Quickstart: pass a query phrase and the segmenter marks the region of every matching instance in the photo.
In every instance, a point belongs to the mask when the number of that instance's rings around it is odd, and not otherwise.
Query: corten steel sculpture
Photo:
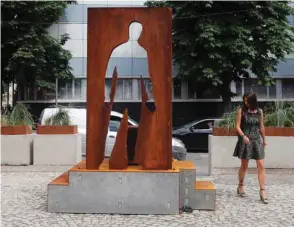
[[[140,122],[137,137],[135,152],[135,160],[141,165],[143,169],[172,169],[172,163],[171,139],[172,129],[171,121],[172,113],[172,105],[171,101],[172,97],[172,72],[171,13],[171,9],[165,8],[111,8],[95,9],[93,8],[88,10],[88,44],[87,101],[87,148],[86,169],[98,169],[104,159],[105,145],[110,116],[115,90],[117,77],[114,75],[111,92],[110,103],[105,103],[105,73],[107,68],[107,64],[113,49],[129,40],[129,25],[133,22],[139,22],[143,27],[143,32],[139,40],[139,44],[148,52],[149,73],[153,87],[154,102],[156,107],[155,111],[150,111],[146,104],[148,97],[143,83],[141,84],[142,90],[142,104]],[[124,168],[125,158],[120,157],[125,155],[125,151],[115,151],[110,159],[112,169],[117,169]],[[119,130],[120,132],[116,139],[115,149],[124,146],[127,131],[123,120]],[[123,163],[116,162],[121,158]]]
[[[127,147],[128,124],[128,112],[129,111],[125,110],[117,135],[117,140],[116,138],[115,144],[112,151],[111,156],[109,160],[109,168],[112,169],[126,169],[128,166]]]

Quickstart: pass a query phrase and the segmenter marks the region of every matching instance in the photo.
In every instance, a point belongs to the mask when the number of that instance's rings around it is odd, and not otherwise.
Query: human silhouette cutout
[[[127,42],[120,45],[113,49],[109,60],[108,65],[107,71],[108,73],[112,73],[111,71],[109,62],[110,62],[111,58],[115,58],[119,57],[122,58],[126,58],[130,60],[130,64],[126,66],[120,66],[123,67],[131,67],[131,72],[133,76],[133,71],[135,66],[133,64],[133,59],[134,57],[139,58],[143,58],[147,59],[146,64],[148,65],[142,66],[141,64],[142,69],[137,69],[139,75],[143,75],[144,72],[140,72],[140,70],[144,70],[145,72],[147,71],[142,68],[147,69],[148,75],[144,75],[149,77],[148,56],[147,52],[138,42],[139,39],[141,35],[143,28],[142,24],[138,22],[132,22],[129,27],[129,39]],[[151,112],[155,110],[155,106],[153,102],[149,102],[145,104]],[[149,88],[147,92],[149,97],[149,98],[153,98],[152,84],[149,84]],[[119,65],[116,65],[117,69],[118,77],[122,74],[122,67],[121,69]]]

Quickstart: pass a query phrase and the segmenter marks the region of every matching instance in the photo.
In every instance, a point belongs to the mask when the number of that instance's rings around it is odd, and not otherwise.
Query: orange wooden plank
[[[148,170],[144,169],[140,166],[128,166],[127,169],[119,170],[111,170],[109,167],[109,161],[108,159],[104,159],[99,168],[100,169],[87,169],[85,160],[84,160],[78,164],[72,167],[69,171],[76,172],[118,172],[116,171],[123,172],[150,172],[155,173],[153,172],[163,173],[161,172],[168,173],[179,173],[179,170],[177,169],[159,170]]]
[[[192,162],[194,161],[179,161],[175,160],[173,163],[173,167],[177,169],[182,169],[191,170],[196,169],[196,167],[194,163]]]
[[[68,171],[66,171],[66,172],[62,174],[55,179],[51,182],[50,181],[49,185],[61,185],[68,186],[69,184],[69,178]]]
[[[195,189],[198,190],[215,190],[215,188],[214,184],[210,181],[196,181],[195,184]]]

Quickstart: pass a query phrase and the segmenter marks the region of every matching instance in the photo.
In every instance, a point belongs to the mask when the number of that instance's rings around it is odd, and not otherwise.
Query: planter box
[[[235,136],[215,136],[209,135],[209,168],[211,172],[215,168],[240,168],[240,159],[236,157],[233,157],[233,154],[236,144],[238,138]],[[293,151],[294,143],[294,137],[267,136],[266,140],[268,145],[265,149],[265,168],[294,168],[294,155]],[[256,163],[254,159],[249,162],[249,168],[256,168]]]
[[[294,128],[288,128],[290,127],[285,128],[273,127],[267,127],[266,126],[265,131],[266,136],[282,136],[287,137],[291,136],[294,137]]]
[[[213,135],[216,136],[237,136],[237,134],[236,129],[228,130],[230,129],[224,128],[213,128]]]
[[[1,134],[4,135],[21,135],[32,134],[32,128],[31,126],[23,125],[17,125],[15,126],[1,126]]]
[[[81,145],[81,134],[74,134],[70,135],[68,134],[66,135],[36,135],[34,139],[33,146],[33,165],[68,165],[70,166],[75,165],[82,160]]]
[[[32,151],[33,139],[34,135],[30,134],[32,135],[1,135],[1,165],[28,165],[32,164]]]
[[[42,125],[38,125],[37,130],[37,134],[45,134],[49,135],[58,134],[77,134],[78,132],[77,126],[76,125],[60,126]]]
[[[267,127],[266,126],[265,131],[266,136],[277,136],[288,137],[290,136],[294,137],[294,128],[289,128],[271,127]],[[237,136],[237,133],[235,129],[230,130],[226,128],[213,128],[213,135],[216,136]]]

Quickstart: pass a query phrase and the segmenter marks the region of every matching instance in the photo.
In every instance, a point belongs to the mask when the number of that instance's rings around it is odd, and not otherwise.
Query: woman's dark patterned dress
[[[249,113],[248,110],[242,109],[241,129],[245,135],[249,138],[250,142],[249,144],[246,144],[241,136],[238,136],[238,142],[237,142],[233,156],[238,157],[241,159],[256,159],[254,160],[264,159],[265,155],[263,142],[260,131],[260,129],[261,113],[259,109],[256,113]]]

